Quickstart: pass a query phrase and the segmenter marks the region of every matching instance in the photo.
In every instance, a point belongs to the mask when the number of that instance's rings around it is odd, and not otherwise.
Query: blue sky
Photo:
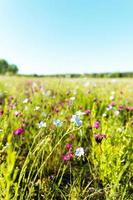
[[[80,73],[101,72],[124,71],[133,71],[133,0],[0,0],[0,58],[4,58],[10,63],[14,63],[18,65],[21,73],[31,74],[35,73],[40,74],[69,73]]]

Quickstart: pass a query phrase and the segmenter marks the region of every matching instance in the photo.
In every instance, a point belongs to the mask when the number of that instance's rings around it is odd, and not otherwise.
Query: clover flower
[[[70,152],[66,153],[66,154],[62,156],[62,160],[65,161],[66,161],[70,160],[74,158],[74,156],[72,152]]]
[[[14,130],[13,134],[16,135],[22,135],[20,134],[24,133],[24,129],[23,128],[19,128],[15,130]]]
[[[97,143],[101,143],[104,138],[106,138],[106,135],[104,134],[95,134],[94,137]]]
[[[70,143],[66,144],[66,149],[70,150],[72,148],[72,144],[68,144]]]
[[[97,121],[95,121],[93,127],[97,129],[100,127],[100,123]]]

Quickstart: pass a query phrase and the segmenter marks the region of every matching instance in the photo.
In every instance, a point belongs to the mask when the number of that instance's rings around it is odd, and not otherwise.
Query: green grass
[[[63,78],[36,78],[12,77],[0,77],[0,199],[3,200],[37,200],[61,200],[105,200],[133,200],[133,150],[132,146],[133,142],[133,79],[93,79],[79,78],[75,79]],[[84,112],[89,109],[91,114],[86,114],[79,116],[82,123],[81,127],[70,121],[72,117],[78,111]],[[98,143],[94,136],[97,134],[105,134],[107,137]],[[75,155],[76,149],[81,147],[84,149],[84,155],[80,157]],[[22,128],[25,132],[19,135],[14,135],[14,129]],[[54,125],[53,120],[59,119],[62,123],[61,126]],[[63,156],[72,153],[72,159],[63,160]],[[47,126],[39,128],[38,123],[45,122]],[[99,129],[93,126],[97,120],[100,124]],[[72,149],[67,149],[65,144],[72,144]],[[111,102],[116,102],[113,106],[108,109]],[[120,105],[123,105],[120,110]]]

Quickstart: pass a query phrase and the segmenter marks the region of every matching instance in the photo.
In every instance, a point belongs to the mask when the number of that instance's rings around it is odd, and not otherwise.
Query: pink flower
[[[91,110],[87,109],[86,111],[85,109],[85,114],[88,115],[91,113]]]
[[[70,143],[66,144],[66,149],[70,150],[72,148],[72,144],[68,144]]]
[[[96,122],[95,120],[94,125],[93,127],[97,129],[100,127],[100,124],[97,120]]]
[[[65,161],[66,161],[70,160],[74,158],[74,156],[72,152],[68,152],[68,153],[62,156],[62,160]]]
[[[101,143],[101,142],[105,137],[106,139],[106,135],[104,134],[95,134],[94,137],[97,143]]]
[[[19,128],[15,130],[14,130],[13,134],[16,135],[20,135],[24,133],[24,129],[23,128]]]

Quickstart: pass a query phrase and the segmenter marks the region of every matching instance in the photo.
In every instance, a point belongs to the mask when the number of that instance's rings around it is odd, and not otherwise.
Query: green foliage
[[[5,73],[12,74],[16,74],[18,71],[18,67],[16,65],[12,64],[13,65],[8,64],[8,62],[6,60],[2,59],[0,59],[0,74],[7,74]]]

